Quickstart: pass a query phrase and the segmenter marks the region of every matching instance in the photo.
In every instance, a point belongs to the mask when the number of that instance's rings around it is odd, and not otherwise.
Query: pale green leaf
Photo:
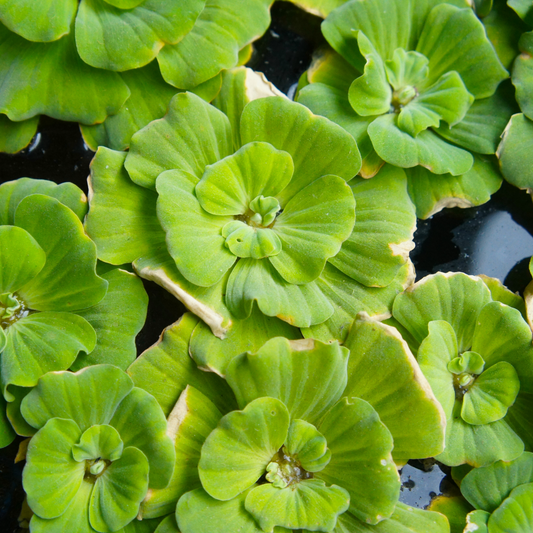
[[[428,130],[421,131],[416,138],[402,131],[396,124],[397,118],[395,114],[381,115],[368,126],[368,133],[375,149],[379,156],[387,162],[403,168],[409,168],[420,165],[428,169],[435,174],[451,173],[453,175],[463,174],[469,170],[473,163],[473,157],[469,152],[447,143],[432,131]]]
[[[420,370],[406,343],[395,329],[361,315],[355,322],[344,345],[351,351],[348,366],[348,383],[343,395],[360,398],[369,402],[379,415],[380,419],[390,431],[394,440],[393,458],[400,465],[410,459],[430,457],[440,453],[444,448],[444,438],[446,422],[446,415],[434,395],[428,382]]]
[[[0,97],[0,112],[7,114],[11,120],[19,121],[28,119],[42,113],[57,119],[92,124],[103,121],[110,114],[117,113],[129,95],[129,89],[117,73],[93,68],[82,61],[77,52],[73,33],[51,43],[33,43],[22,38],[0,25],[0,79],[2,79]]]
[[[18,205],[15,215],[15,224],[29,232],[39,244],[46,254],[46,264],[39,274],[18,293],[31,309],[45,311],[73,311],[83,309],[96,304],[103,298],[107,290],[107,282],[96,275],[96,246],[85,234],[81,222],[74,212],[54,198],[38,194],[25,197]]]
[[[312,339],[292,341],[280,337],[269,340],[256,354],[244,353],[234,358],[227,369],[227,379],[236,396],[241,409],[255,399],[265,396],[280,399],[286,406],[292,419],[301,419],[316,425],[328,410],[339,400],[346,386],[347,374],[348,351],[337,343],[326,344]]]
[[[516,90],[516,99],[522,111],[528,118],[533,119],[533,106],[530,101],[530,96],[533,85],[533,32],[527,32],[522,35],[519,42],[519,47],[521,52],[517,57],[513,65],[512,80]]]
[[[420,53],[413,51],[406,51],[402,48],[399,48],[394,51],[392,59],[385,61],[385,68],[388,81],[395,91],[399,91],[409,86],[416,86],[422,83],[428,75],[429,70],[427,66],[428,59]]]
[[[77,494],[83,481],[85,472],[85,463],[76,461],[72,455],[72,448],[79,440],[82,434],[77,424],[72,420],[64,420],[55,418],[48,421],[44,427],[31,439],[27,453],[27,463],[23,473],[23,483],[28,499],[28,503],[33,511],[42,518],[55,518],[63,514],[72,501],[77,499]]]
[[[348,0],[290,0],[290,1],[312,14],[324,18],[334,9],[339,6],[346,2]]]
[[[315,116],[305,107],[281,97],[271,97],[254,100],[245,107],[241,120],[241,138],[243,144],[255,141],[269,142],[276,148],[287,152],[291,155],[294,165],[294,176],[290,183],[277,197],[282,207],[297,193],[318,178],[330,174],[338,176],[348,181],[356,175],[361,165],[360,153],[353,138],[339,126],[322,117]]]
[[[83,432],[91,426],[97,424],[108,424],[120,403],[133,387],[132,381],[122,370],[110,365],[96,365],[82,370],[76,373],[64,372],[49,373],[43,376],[35,388],[22,401],[21,412],[29,424],[38,429],[45,425],[50,418],[64,418],[74,420]]]
[[[241,411],[235,411],[223,417],[216,428],[206,440],[202,448],[198,469],[203,488],[213,497],[224,501],[232,499],[251,487],[264,473],[268,464],[284,443],[287,436],[290,415],[283,403],[279,399],[265,397],[253,400]]]
[[[213,164],[231,154],[232,140],[231,128],[228,118],[221,112],[194,94],[188,93],[179,93],[171,100],[168,113],[164,118],[153,122],[135,134],[132,138],[125,166],[132,180],[137,184],[155,190],[155,180],[164,170],[179,169],[190,173],[200,179],[207,165]]]
[[[297,419],[293,419],[290,426],[285,447],[287,451],[291,456],[296,457],[301,466],[308,472],[316,472],[322,470],[327,464],[331,457],[331,453],[328,449],[326,440],[322,434],[311,424],[303,420]]]
[[[222,228],[234,218],[227,216],[217,216],[209,213],[203,209],[194,191],[198,181],[195,176],[184,171],[172,170],[163,173],[157,179],[157,191],[159,195],[157,206],[158,217],[165,232],[169,252],[183,276],[193,284],[206,287],[216,284],[232,266],[237,258],[225,245],[225,239],[222,234]]]
[[[3,393],[6,399],[10,400],[8,386],[12,384],[25,387],[30,387],[36,385],[39,378],[47,372],[65,370],[72,364],[80,351],[90,352],[94,349],[96,342],[96,333],[90,324],[83,318],[70,313],[60,312],[43,312],[31,314],[16,321],[5,330],[6,343],[2,353],[1,366]]]
[[[204,372],[199,370],[189,354],[189,339],[199,320],[190,313],[184,315],[177,323],[164,330],[160,341],[146,351],[132,364],[128,370],[136,386],[144,389],[155,397],[163,409],[165,416],[169,415],[187,385],[191,385],[206,396],[224,413],[234,410],[237,406],[233,393],[225,381],[212,372]]]
[[[13,122],[5,114],[0,114],[0,152],[6,152],[12,154],[16,153],[28,146],[37,132],[40,118],[36,117],[18,122]]]
[[[218,74],[221,70],[237,66],[239,50],[262,35],[271,23],[269,9],[273,0],[206,0],[204,8],[197,19],[191,31],[177,44],[165,46],[157,57],[163,76],[167,82],[179,88],[190,89]]]
[[[228,365],[235,356],[245,352],[256,352],[270,339],[274,337],[284,337],[291,340],[301,338],[301,334],[298,329],[275,317],[269,317],[260,312],[255,305],[249,317],[241,320],[233,320],[232,326],[228,331],[226,338],[222,340],[214,336],[208,326],[203,322],[199,322],[195,328],[191,337],[189,350],[191,356],[199,367],[224,376]]]
[[[116,461],[121,457],[123,450],[123,443],[118,432],[112,426],[106,425],[94,425],[87,429],[81,436],[80,441],[72,446],[72,456],[78,462],[82,462],[88,460],[98,460],[102,459],[112,461]]]
[[[270,262],[287,283],[308,283],[316,279],[322,271],[327,260],[337,254],[342,244],[351,235],[355,221],[355,201],[351,190],[344,180],[336,176],[324,176],[311,183],[293,196],[285,206],[282,214],[278,216],[273,227],[282,244],[281,252],[268,258]]]
[[[41,42],[54,41],[69,33],[76,14],[78,3],[74,0],[42,0],[37,3],[31,0],[0,0],[0,21],[12,31],[18,34],[28,41]]]
[[[336,485],[328,487],[323,481],[315,479],[301,481],[282,489],[275,488],[272,484],[268,483],[254,488],[247,494],[245,502],[246,509],[255,519],[264,531],[271,531],[277,526],[293,529],[300,528],[316,531],[331,531],[336,523],[338,515],[347,510],[350,501],[350,497],[347,491]]]
[[[400,482],[396,467],[391,456],[393,441],[390,432],[380,420],[378,414],[366,401],[356,398],[343,398],[325,416],[318,429],[326,438],[332,457],[325,469],[315,474],[315,478],[321,479],[329,484],[338,484],[349,492],[350,498],[349,512],[359,519],[370,524],[375,524],[392,515],[399,496]]]
[[[0,448],[3,448],[9,445],[15,438],[16,434],[6,412],[7,403],[3,396],[4,395],[0,395]]]
[[[148,489],[148,476],[150,469],[148,461],[143,453],[135,447],[126,447],[118,460],[112,462],[96,480],[89,504],[89,517],[92,527],[101,532],[116,531],[125,526],[137,516],[140,504]]]
[[[296,327],[306,327],[323,322],[333,314],[332,306],[318,288],[315,282],[299,285],[287,283],[278,273],[269,261],[270,258],[257,260],[248,258],[239,260],[231,272],[227,285],[225,301],[232,314],[241,319],[250,316],[255,301],[260,309],[265,315],[279,318]]]
[[[97,68],[116,71],[130,70],[144,66],[156,57],[165,43],[176,43],[181,39],[193,28],[196,19],[205,5],[205,0],[188,0],[180,2],[162,2],[158,0],[144,0],[140,6],[131,5],[126,8],[119,6],[115,7],[111,3],[101,0],[82,0],[79,6],[75,25],[76,45],[82,59],[88,64]]]
[[[276,150],[272,145],[262,142],[252,142],[247,144],[235,153],[208,167],[196,187],[196,195],[203,209],[214,215],[243,215],[250,207],[250,203],[259,196],[274,197],[284,189],[290,182],[294,171],[294,167],[291,156],[286,152]]]
[[[488,521],[488,531],[491,533],[506,533],[511,531],[518,533],[526,533],[532,530],[533,526],[533,483],[527,483],[515,488],[501,506],[493,512]]]
[[[117,407],[109,424],[117,430],[120,435],[125,447],[132,446],[139,449],[144,455],[148,461],[149,467],[149,486],[155,488],[162,488],[167,485],[172,475],[173,466],[175,461],[175,453],[173,444],[167,433],[167,424],[165,416],[156,399],[144,390],[135,386],[123,399]],[[130,423],[134,418],[135,424]]]

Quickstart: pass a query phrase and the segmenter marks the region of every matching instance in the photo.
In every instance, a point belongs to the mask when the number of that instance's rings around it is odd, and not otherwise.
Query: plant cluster
[[[418,281],[410,257],[417,218],[427,218],[446,207],[472,207],[487,202],[505,179],[530,192],[533,133],[531,70],[533,7],[522,0],[290,0],[321,18],[325,42],[299,80],[294,102],[245,65],[252,55],[252,43],[268,29],[272,0],[42,0],[0,0],[0,150],[15,153],[32,141],[41,114],[79,123],[84,140],[96,153],[91,164],[87,196],[75,185],[25,178],[0,185],[0,447],[20,436],[17,460],[26,460],[23,475],[31,533],[290,533],[384,533],[527,532],[533,530],[533,317],[533,281],[520,297],[495,279],[457,272],[432,274]],[[450,468],[461,494],[436,498],[427,511],[400,502],[400,470],[409,460],[430,458]],[[148,300],[141,279],[159,284],[188,308],[181,319],[164,330],[158,342],[137,357],[135,338],[145,322]]]

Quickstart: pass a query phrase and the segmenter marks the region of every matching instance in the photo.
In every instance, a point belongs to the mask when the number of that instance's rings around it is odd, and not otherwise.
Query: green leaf
[[[88,321],[96,331],[97,341],[95,349],[89,354],[84,353],[80,354],[70,369],[77,370],[87,366],[103,363],[109,363],[125,370],[135,359],[137,354],[135,342],[135,338],[145,324],[148,304],[148,297],[141,280],[134,275],[123,270],[114,269],[102,276],[109,284],[108,292],[101,302],[89,309],[76,313]]]
[[[450,533],[450,526],[446,517],[438,512],[433,512],[420,509],[398,502],[394,511],[390,518],[382,521],[375,525],[367,524],[357,519],[349,512],[340,515],[334,533],[429,533]]]
[[[127,263],[162,247],[166,247],[164,234],[156,213],[156,193],[132,182],[123,166],[127,154],[100,147],[91,164],[91,174],[89,180],[91,195],[91,208],[84,223],[86,231],[96,244],[98,257],[107,262],[117,265]],[[119,226],[122,231],[116,231]]]
[[[255,352],[272,337],[284,337],[291,340],[302,338],[298,329],[275,317],[269,317],[260,312],[257,306],[253,306],[252,312],[248,318],[240,320],[234,320],[224,340],[218,339],[204,322],[199,322],[195,328],[191,337],[189,350],[191,356],[200,368],[225,376],[228,363],[236,356],[245,352]]]
[[[483,275],[478,276],[481,278],[490,290],[493,301],[497,301],[519,310],[523,317],[526,318],[526,308],[524,300],[518,293],[513,292],[502,284],[502,283],[499,279],[490,277]]]
[[[426,56],[429,60],[429,76],[427,80],[428,85],[434,83],[444,74],[452,69],[458,73],[467,89],[477,99],[486,98],[494,94],[499,83],[509,76],[503,67],[486,35],[484,27],[471,9],[459,9],[446,3],[441,3],[432,10],[426,20],[416,50]]]
[[[271,483],[261,485],[252,489],[246,497],[245,504],[246,509],[255,519],[264,531],[272,531],[275,525],[292,529],[298,528],[309,529],[313,531],[331,531],[335,526],[338,516],[348,509],[350,497],[347,491],[335,485],[328,488],[322,480],[314,479],[301,481],[282,489],[275,488]]]
[[[82,435],[78,443],[72,446],[72,456],[78,462],[89,460],[101,459],[108,460],[112,462],[117,460],[122,456],[123,450],[123,443],[118,432],[112,426],[106,425],[95,425],[87,429]]]
[[[140,4],[145,0],[103,0],[108,4],[114,6],[121,9],[131,9],[138,6]]]
[[[450,364],[458,356],[457,338],[451,325],[447,322],[443,320],[430,321],[428,325],[429,334],[422,342],[419,347],[417,359],[421,370],[428,381],[434,394],[440,403],[448,419],[452,416],[455,400],[454,377],[448,368]]]
[[[265,315],[279,318],[296,327],[306,327],[323,322],[333,313],[333,309],[328,301],[319,290],[314,282],[301,285],[290,284],[285,281],[267,259],[254,259],[248,258],[239,260],[231,272],[226,289],[225,302],[232,314],[241,319],[249,317],[255,300],[259,308]]]
[[[471,505],[460,495],[446,496],[448,495],[440,495],[432,500],[428,508],[431,511],[437,512],[447,518],[450,533],[463,533],[468,515],[473,509]]]
[[[20,122],[12,122],[5,114],[0,114],[0,152],[6,152],[12,154],[16,153],[28,146],[37,132],[39,121],[38,117],[31,118]]]
[[[466,463],[475,467],[487,465],[501,459],[508,461],[517,458],[524,450],[524,444],[504,419],[488,424],[472,426],[461,419],[461,402],[455,402],[453,413],[448,419],[445,441],[447,446],[444,451],[435,458],[448,466],[455,466]]]
[[[208,167],[196,187],[196,195],[203,209],[214,215],[243,215],[250,207],[250,203],[259,196],[272,197],[281,192],[289,183],[293,175],[294,167],[291,156],[285,152],[277,150],[270,144],[262,142],[253,142],[247,144],[235,153]]]
[[[162,408],[165,416],[169,415],[187,385],[191,385],[206,396],[224,413],[234,410],[237,405],[232,392],[227,383],[216,374],[199,370],[189,355],[189,339],[199,320],[188,312],[176,323],[164,330],[160,341],[147,350],[132,364],[128,370],[136,386],[144,389],[155,397]]]
[[[465,372],[472,374],[482,374],[485,364],[485,362],[479,354],[473,351],[467,351],[454,358],[448,363],[447,368],[449,372],[459,375]]]
[[[93,151],[97,151],[99,146],[106,146],[115,150],[125,150],[129,148],[132,135],[152,121],[163,117],[166,113],[171,99],[179,90],[169,85],[162,79],[157,62],[153,61],[144,67],[121,73],[121,77],[131,91],[131,95],[117,113],[108,117],[103,123],[90,126],[81,125],[81,131],[85,141]]]
[[[23,483],[28,499],[28,503],[32,510],[42,518],[55,518],[63,514],[72,501],[77,499],[77,494],[83,481],[85,472],[85,463],[76,461],[72,455],[72,448],[79,440],[82,434],[75,421],[55,418],[48,421],[44,427],[31,439],[27,453],[27,463],[23,473]]]
[[[348,93],[348,98],[351,106],[358,115],[365,116],[371,116],[384,114],[389,112],[391,104],[392,92],[387,75],[385,66],[381,57],[367,37],[362,31],[357,31],[357,41],[359,49],[365,58],[366,62],[363,75],[356,78],[351,84]]]
[[[15,438],[16,434],[6,412],[7,403],[3,396],[4,395],[0,395],[0,448],[3,448],[9,445]]]
[[[54,41],[69,33],[78,7],[76,0],[65,0],[58,2],[51,0],[44,0],[36,3],[31,0],[1,0],[0,5],[0,19],[5,26],[28,41],[41,42]]]
[[[66,509],[62,515],[52,521],[40,518],[37,514],[34,514],[31,519],[30,525],[32,532],[41,533],[48,533],[52,527],[59,531],[69,531],[69,533],[92,533],[94,530],[90,524],[89,519],[89,503],[93,490],[94,485],[87,482],[82,482],[78,492],[70,505]]]
[[[179,93],[171,100],[168,113],[164,118],[153,122],[135,134],[132,138],[125,166],[134,183],[154,190],[156,178],[165,170],[176,169],[190,173],[201,179],[206,166],[217,162],[231,153],[232,142],[231,129],[228,118],[222,113],[196,95],[189,93]]]
[[[489,201],[492,194],[500,188],[502,181],[501,175],[493,161],[494,158],[490,158],[474,155],[474,164],[468,172],[459,176],[454,176],[450,174],[436,175],[420,166],[405,170],[407,176],[409,194],[416,207],[417,218],[426,219],[447,207],[459,207],[466,208],[483,204]]]
[[[528,118],[533,119],[533,104],[532,106],[529,97],[533,86],[533,32],[527,32],[522,35],[519,42],[519,46],[521,53],[517,56],[513,66],[512,78],[512,82],[516,90],[516,99],[522,111]]]
[[[130,70],[144,66],[156,57],[165,43],[176,43],[185,36],[193,28],[196,19],[204,7],[206,0],[189,0],[177,3],[154,0],[144,0],[140,6],[131,5],[126,8],[120,5],[116,7],[105,0],[83,0],[80,4],[76,18],[76,45],[82,59],[91,66],[102,69],[118,71]]]
[[[308,283],[316,279],[322,271],[327,260],[338,253],[342,244],[351,234],[355,223],[355,201],[351,190],[344,180],[336,176],[325,176],[309,184],[299,192],[286,204],[282,214],[277,217],[273,229],[280,239],[282,244],[281,253],[269,257],[270,262],[286,282],[297,284]]]
[[[348,366],[348,383],[343,395],[360,398],[370,403],[379,415],[380,419],[390,431],[394,440],[393,458],[400,465],[411,459],[430,457],[440,453],[444,448],[444,438],[446,423],[446,415],[435,397],[427,380],[421,372],[408,346],[395,329],[363,315],[359,315],[352,328],[344,345],[351,351]]]
[[[461,484],[461,491],[465,498],[477,509],[481,509],[490,513],[494,512],[504,501],[515,487],[533,482],[533,453],[525,452],[517,458],[509,462],[499,461],[487,466],[475,469],[466,475]]]
[[[204,8],[197,19],[192,29],[179,43],[165,46],[157,57],[163,76],[168,83],[184,89],[190,89],[218,74],[221,70],[237,66],[239,50],[262,35],[271,23],[269,9],[273,0],[206,0]],[[195,57],[195,61],[191,62],[190,57]]]
[[[395,91],[399,91],[409,86],[415,86],[421,84],[428,75],[427,58],[418,52],[412,51],[406,51],[401,48],[399,48],[394,51],[392,59],[385,61],[385,68],[388,81]],[[388,112],[387,108],[384,112]]]
[[[120,459],[113,461],[97,479],[91,497],[89,505],[89,517],[92,527],[99,531],[117,531],[129,523],[136,517],[139,510],[139,506],[148,489],[148,476],[150,468],[148,461],[143,453],[135,447],[125,447]]]
[[[474,382],[464,397],[461,413],[462,419],[471,424],[486,424],[503,418],[506,414],[509,407],[513,404],[520,389],[520,380],[515,370],[511,364],[502,361],[492,366],[482,373]]]
[[[458,351],[461,352],[470,349],[477,318],[482,308],[491,301],[490,292],[481,279],[461,273],[451,273],[445,274],[439,273],[424,278],[395,299],[393,310],[393,315],[415,338],[419,344],[428,334],[428,323],[434,320],[445,320],[451,325],[457,335]],[[474,348],[479,353],[485,352]]]
[[[0,294],[11,293],[21,288],[35,277],[36,277],[46,263],[46,255],[44,251],[33,237],[24,229],[13,226],[0,226]]]
[[[247,492],[242,493],[229,501],[220,501],[213,498],[200,488],[188,492],[180,498],[176,510],[176,518],[180,531],[184,533],[226,533],[233,530],[239,531],[239,533],[263,533],[253,518],[246,510],[244,504]]]
[[[407,182],[403,170],[387,165],[371,180],[356,178],[350,183],[356,204],[356,221],[351,235],[343,244],[339,253],[328,262],[353,279],[367,286],[374,287],[384,287],[391,283],[408,260],[410,251],[413,247],[413,236],[416,226],[416,218],[412,204],[407,193]]]
[[[269,228],[258,228],[251,226],[239,220],[234,220],[227,223],[222,229],[222,235],[225,239],[225,245],[236,257],[259,259],[275,256],[281,252],[281,241],[276,232]],[[267,200],[274,200],[278,208],[279,206],[276,199],[271,197],[268,198],[260,197],[260,199]],[[257,213],[253,216],[261,215]],[[277,210],[274,207],[273,211]]]
[[[86,195],[75,185],[69,182],[58,184],[48,180],[41,180],[29,178],[20,178],[13,181],[3,183],[0,187],[0,223],[3,225],[14,225],[15,212],[21,200],[32,194],[42,194],[55,198],[75,212],[81,221],[85,217],[88,208]]]
[[[253,400],[241,411],[235,411],[223,417],[218,426],[209,436],[203,445],[198,469],[203,488],[213,497],[220,500],[230,500],[248,489],[263,475],[268,464],[284,443],[287,436],[290,415],[285,406],[279,399],[265,397]]]
[[[148,460],[149,466],[149,487],[154,488],[164,488],[168,483],[172,475],[172,471],[175,460],[175,453],[173,444],[167,433],[167,423],[164,413],[154,397],[142,389],[135,387],[123,399],[117,407],[109,424],[117,430],[124,443],[124,447],[132,446],[140,450]],[[130,423],[134,418],[135,424]]]
[[[10,423],[17,435],[28,437],[33,436],[37,430],[28,424],[22,415],[20,410],[22,401],[31,390],[31,388],[26,388],[14,386],[10,386],[9,392],[12,396],[13,400],[9,402],[4,410]],[[0,402],[5,401],[3,395],[0,395]]]
[[[234,358],[227,368],[227,380],[234,392],[241,409],[255,399],[267,396],[281,400],[287,408],[292,419],[302,419],[315,425],[322,419],[324,415],[340,398],[346,386],[348,353],[347,349],[340,347],[338,343],[327,344],[311,339],[292,341],[280,337],[269,340],[256,354],[244,353]]]
[[[33,43],[22,38],[0,25],[0,77],[3,81],[0,103],[0,112],[7,114],[11,120],[19,121],[28,119],[40,114],[44,114],[60,120],[72,121],[90,124],[103,121],[110,114],[117,113],[129,95],[129,89],[117,73],[92,68],[81,60],[77,52],[73,33],[51,43]],[[59,70],[56,65],[62,66]]]
[[[81,222],[74,212],[54,198],[36,194],[25,198],[19,203],[15,215],[15,224],[29,232],[46,253],[46,264],[35,278],[22,289],[17,292],[30,308],[42,311],[73,311],[83,309],[96,304],[103,298],[107,290],[107,282],[96,275],[96,246],[85,234]]]
[[[282,207],[294,196],[306,186],[325,175],[336,175],[348,181],[356,175],[361,165],[360,153],[353,138],[339,126],[322,117],[315,116],[305,107],[281,97],[271,97],[254,100],[247,105],[242,114],[240,131],[243,144],[256,141],[268,142],[276,148],[287,152],[291,155],[294,165],[294,175],[290,183],[277,197]]]
[[[528,119],[524,114],[515,114],[511,118],[502,135],[502,140],[497,151],[497,155],[500,161],[501,170],[506,180],[513,185],[521,189],[529,189],[533,187],[533,157],[530,148],[533,137],[533,122]]]
[[[375,149],[379,156],[390,164],[404,168],[409,168],[419,165],[429,169],[433,174],[441,174],[450,173],[454,175],[464,174],[470,169],[473,163],[473,156],[468,152],[445,142],[437,135],[429,130],[421,131],[416,138],[402,131],[396,124],[396,116],[392,114],[380,116],[368,126],[368,133]]]
[[[315,474],[315,478],[322,480],[329,484],[338,484],[349,492],[350,498],[349,512],[362,521],[371,524],[375,524],[392,515],[399,496],[400,482],[397,471],[391,456],[393,441],[389,430],[384,426],[375,410],[366,401],[356,398],[343,398],[327,413],[318,429],[326,438],[332,457],[325,469]]]
[[[527,533],[533,526],[533,483],[528,483],[515,488],[498,509],[493,512],[488,521],[488,527],[490,532],[499,533],[505,533],[509,531],[520,533]]]
[[[314,15],[324,18],[334,9],[339,6],[343,4],[346,0],[290,0],[290,1],[306,11]]]
[[[350,328],[358,313],[365,312],[370,316],[380,320],[386,319],[391,316],[392,304],[396,296],[412,283],[412,269],[410,263],[405,264],[391,283],[385,287],[368,287],[350,278],[338,270],[328,262],[323,272],[316,282],[317,286],[334,308],[334,314],[321,324],[301,330],[305,337],[317,339],[326,342],[337,340],[344,342],[349,332]]]
[[[443,138],[468,150],[482,154],[495,154],[501,134],[515,109],[514,100],[507,85],[502,84],[492,96],[474,101],[461,121],[452,126],[448,124],[443,124],[435,131]]]
[[[201,484],[198,471],[198,463],[200,459],[201,448],[209,434],[215,429],[222,415],[215,405],[204,395],[204,394],[188,384],[168,417],[168,433],[173,435],[175,443],[176,459],[172,476],[168,485],[161,489],[151,489],[143,501],[140,513],[143,519],[147,518],[163,516],[174,511],[179,498],[188,491],[201,488]]]
[[[227,216],[219,216],[213,215],[204,210],[195,194],[195,187],[199,181],[195,176],[184,171],[173,170],[164,172],[157,178],[157,191],[159,195],[157,206],[158,217],[166,234],[168,250],[180,271],[187,280],[202,287],[208,287],[217,283],[232,266],[237,258],[225,245],[225,240],[221,229],[234,218]]]
[[[444,73],[433,85],[421,90],[419,96],[417,96],[402,109],[398,115],[398,127],[415,137],[422,131],[429,127],[438,127],[442,119],[452,127],[461,121],[474,101],[474,97],[468,92],[456,71]]]
[[[322,434],[311,424],[303,420],[293,419],[290,426],[285,447],[287,451],[290,455],[295,456],[303,468],[308,472],[316,472],[322,470],[327,464],[331,457],[331,453],[328,449],[326,440]]]
[[[477,510],[469,513],[466,518],[466,524],[467,528],[467,532],[473,528],[480,533],[488,533],[488,521],[491,515],[485,511]]]
[[[218,94],[212,103],[216,107],[222,111],[228,116],[232,128],[234,149],[237,150],[242,146],[240,134],[240,120],[242,112],[245,106],[251,101],[259,98],[278,95],[282,95],[273,84],[268,81],[263,74],[241,66],[235,68],[222,71],[222,85]]]
[[[26,387],[35,386],[40,377],[47,372],[65,370],[72,364],[80,351],[90,352],[94,349],[96,342],[96,333],[90,324],[83,318],[70,313],[42,312],[23,317],[8,327],[5,333],[6,337],[6,343],[2,355],[1,366],[3,393],[7,400],[12,401],[8,388],[10,384]]]
[[[94,424],[108,424],[120,403],[133,387],[131,379],[121,370],[111,365],[96,365],[82,370],[76,373],[64,372],[49,373],[43,376],[35,388],[22,401],[21,410],[22,414],[29,424],[38,429],[45,425],[50,418],[64,418],[76,421],[82,433]]]
[[[533,13],[531,10],[531,6],[527,0],[508,0],[507,2],[508,6],[512,8],[523,20],[531,26],[533,22]]]
[[[179,533],[176,520],[175,513],[174,513],[165,517],[159,524],[156,529],[153,533]],[[146,522],[146,520],[138,522],[142,524]],[[151,531],[147,533],[152,533]],[[158,520],[160,519],[155,519]]]

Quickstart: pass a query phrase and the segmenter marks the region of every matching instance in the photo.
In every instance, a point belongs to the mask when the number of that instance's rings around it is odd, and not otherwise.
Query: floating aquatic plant
[[[45,374],[22,402],[21,411],[28,424],[38,430],[29,443],[23,475],[23,483],[30,507],[35,514],[30,523],[31,531],[76,531],[82,533],[120,531],[137,517],[140,504],[149,489],[165,487],[171,477],[175,456],[171,438],[166,434],[167,426],[162,410],[155,399],[145,391],[133,386],[132,380],[121,370],[111,365],[95,365],[75,373],[57,372]]]
[[[446,206],[471,206],[486,202],[502,182],[487,155],[495,153],[499,137],[511,113],[506,97],[497,89],[500,82],[508,77],[485,33],[484,27],[464,1],[421,1],[351,0],[331,12],[322,25],[322,31],[332,48],[317,57],[301,84],[298,100],[316,113],[326,116],[346,129],[357,141],[363,157],[362,176],[373,177],[385,162],[406,169],[411,197],[416,204],[418,217],[426,218]]]
[[[464,463],[474,466],[486,465],[498,460],[511,460],[532,447],[531,435],[532,423],[529,414],[533,397],[533,348],[531,344],[531,331],[519,310],[496,300],[498,294],[495,288],[492,292],[482,279],[460,273],[439,274],[422,279],[396,298],[393,308],[394,319],[407,331],[422,371],[428,380],[447,417],[446,444],[445,451],[436,458],[449,466],[460,465]]]

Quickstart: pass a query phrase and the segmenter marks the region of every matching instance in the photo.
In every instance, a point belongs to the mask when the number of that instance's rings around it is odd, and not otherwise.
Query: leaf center
[[[112,461],[99,458],[92,460],[87,460],[85,466],[85,473],[84,478],[86,482],[95,483],[98,478],[103,474]]]
[[[283,488],[306,479],[311,479],[313,474],[305,470],[297,458],[287,452],[286,446],[283,446],[275,455],[267,466],[266,480],[270,482],[276,488]]]
[[[472,386],[477,378],[484,370],[485,362],[480,354],[472,351],[466,351],[461,355],[453,359],[448,363],[447,368],[453,375],[453,382],[455,391],[456,399],[462,400],[464,396]]]
[[[3,329],[5,329],[13,324],[20,319],[29,315],[30,311],[23,300],[14,293],[6,293],[1,295],[0,296],[0,324]]]

